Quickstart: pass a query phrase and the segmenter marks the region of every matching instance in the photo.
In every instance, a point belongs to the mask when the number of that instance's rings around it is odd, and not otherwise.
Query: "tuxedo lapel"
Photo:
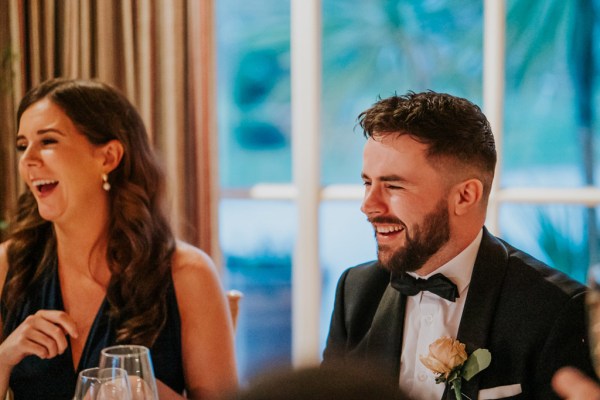
[[[406,297],[388,285],[383,295],[374,317],[372,325],[367,335],[367,346],[366,351],[368,359],[377,360],[382,371],[389,371],[391,377],[398,381],[400,368],[400,357],[402,346],[402,340],[406,301]]]
[[[483,236],[474,267],[464,308],[459,327],[457,338],[460,342],[465,343],[468,355],[478,348],[485,348],[488,342],[492,323],[506,271],[508,256],[505,246],[488,232],[484,227]],[[462,392],[469,398],[476,399],[478,393],[480,373],[468,381],[464,381],[462,385]],[[453,399],[452,391],[447,391],[447,399]]]

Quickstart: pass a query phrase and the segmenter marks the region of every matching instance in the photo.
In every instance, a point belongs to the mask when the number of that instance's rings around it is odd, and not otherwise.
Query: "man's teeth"
[[[401,230],[402,230],[401,226],[378,226],[374,229],[376,229],[377,233],[390,233],[397,232]]]
[[[45,185],[58,183],[54,180],[37,180],[32,182],[33,186],[38,187]]]

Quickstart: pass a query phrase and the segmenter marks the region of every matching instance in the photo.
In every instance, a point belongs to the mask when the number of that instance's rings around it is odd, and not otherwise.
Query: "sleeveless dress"
[[[10,387],[14,394],[15,400],[24,399],[72,399],[75,391],[76,379],[79,372],[84,369],[98,366],[101,349],[115,344],[116,328],[114,323],[108,316],[108,302],[105,298],[92,325],[77,368],[74,368],[70,344],[63,354],[51,359],[44,360],[34,356],[28,356],[15,366],[10,376]],[[170,279],[167,297],[167,321],[150,351],[156,378],[181,394],[184,389],[180,326],[180,318],[172,280]],[[56,260],[54,260],[53,267],[49,268],[22,306],[10,320],[6,321],[6,309],[1,310],[4,323],[3,330],[5,337],[19,326],[26,317],[41,309],[64,310]]]

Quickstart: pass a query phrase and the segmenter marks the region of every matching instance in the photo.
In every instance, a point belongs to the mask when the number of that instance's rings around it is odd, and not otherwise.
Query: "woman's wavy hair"
[[[26,109],[40,100],[47,99],[60,107],[92,144],[101,145],[113,140],[120,140],[125,150],[119,166],[108,175],[111,188],[108,193],[110,200],[106,259],[112,272],[106,295],[110,308],[110,314],[117,322],[117,341],[152,346],[166,321],[166,297],[170,282],[171,260],[175,247],[175,240],[163,209],[164,197],[164,175],[149,142],[144,123],[134,106],[117,90],[103,83],[58,78],[47,81],[27,93],[20,103],[17,114],[17,125]],[[51,268],[56,252],[56,240],[52,224],[40,217],[33,194],[28,188],[19,198],[18,208],[9,237],[8,257],[10,273],[2,294],[2,305],[8,316],[34,290],[46,268]]]

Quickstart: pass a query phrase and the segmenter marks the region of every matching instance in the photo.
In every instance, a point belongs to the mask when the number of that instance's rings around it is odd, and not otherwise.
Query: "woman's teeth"
[[[37,188],[40,193],[42,193],[47,191],[55,187],[58,183],[58,181],[54,180],[37,180],[32,182],[32,185]]]

